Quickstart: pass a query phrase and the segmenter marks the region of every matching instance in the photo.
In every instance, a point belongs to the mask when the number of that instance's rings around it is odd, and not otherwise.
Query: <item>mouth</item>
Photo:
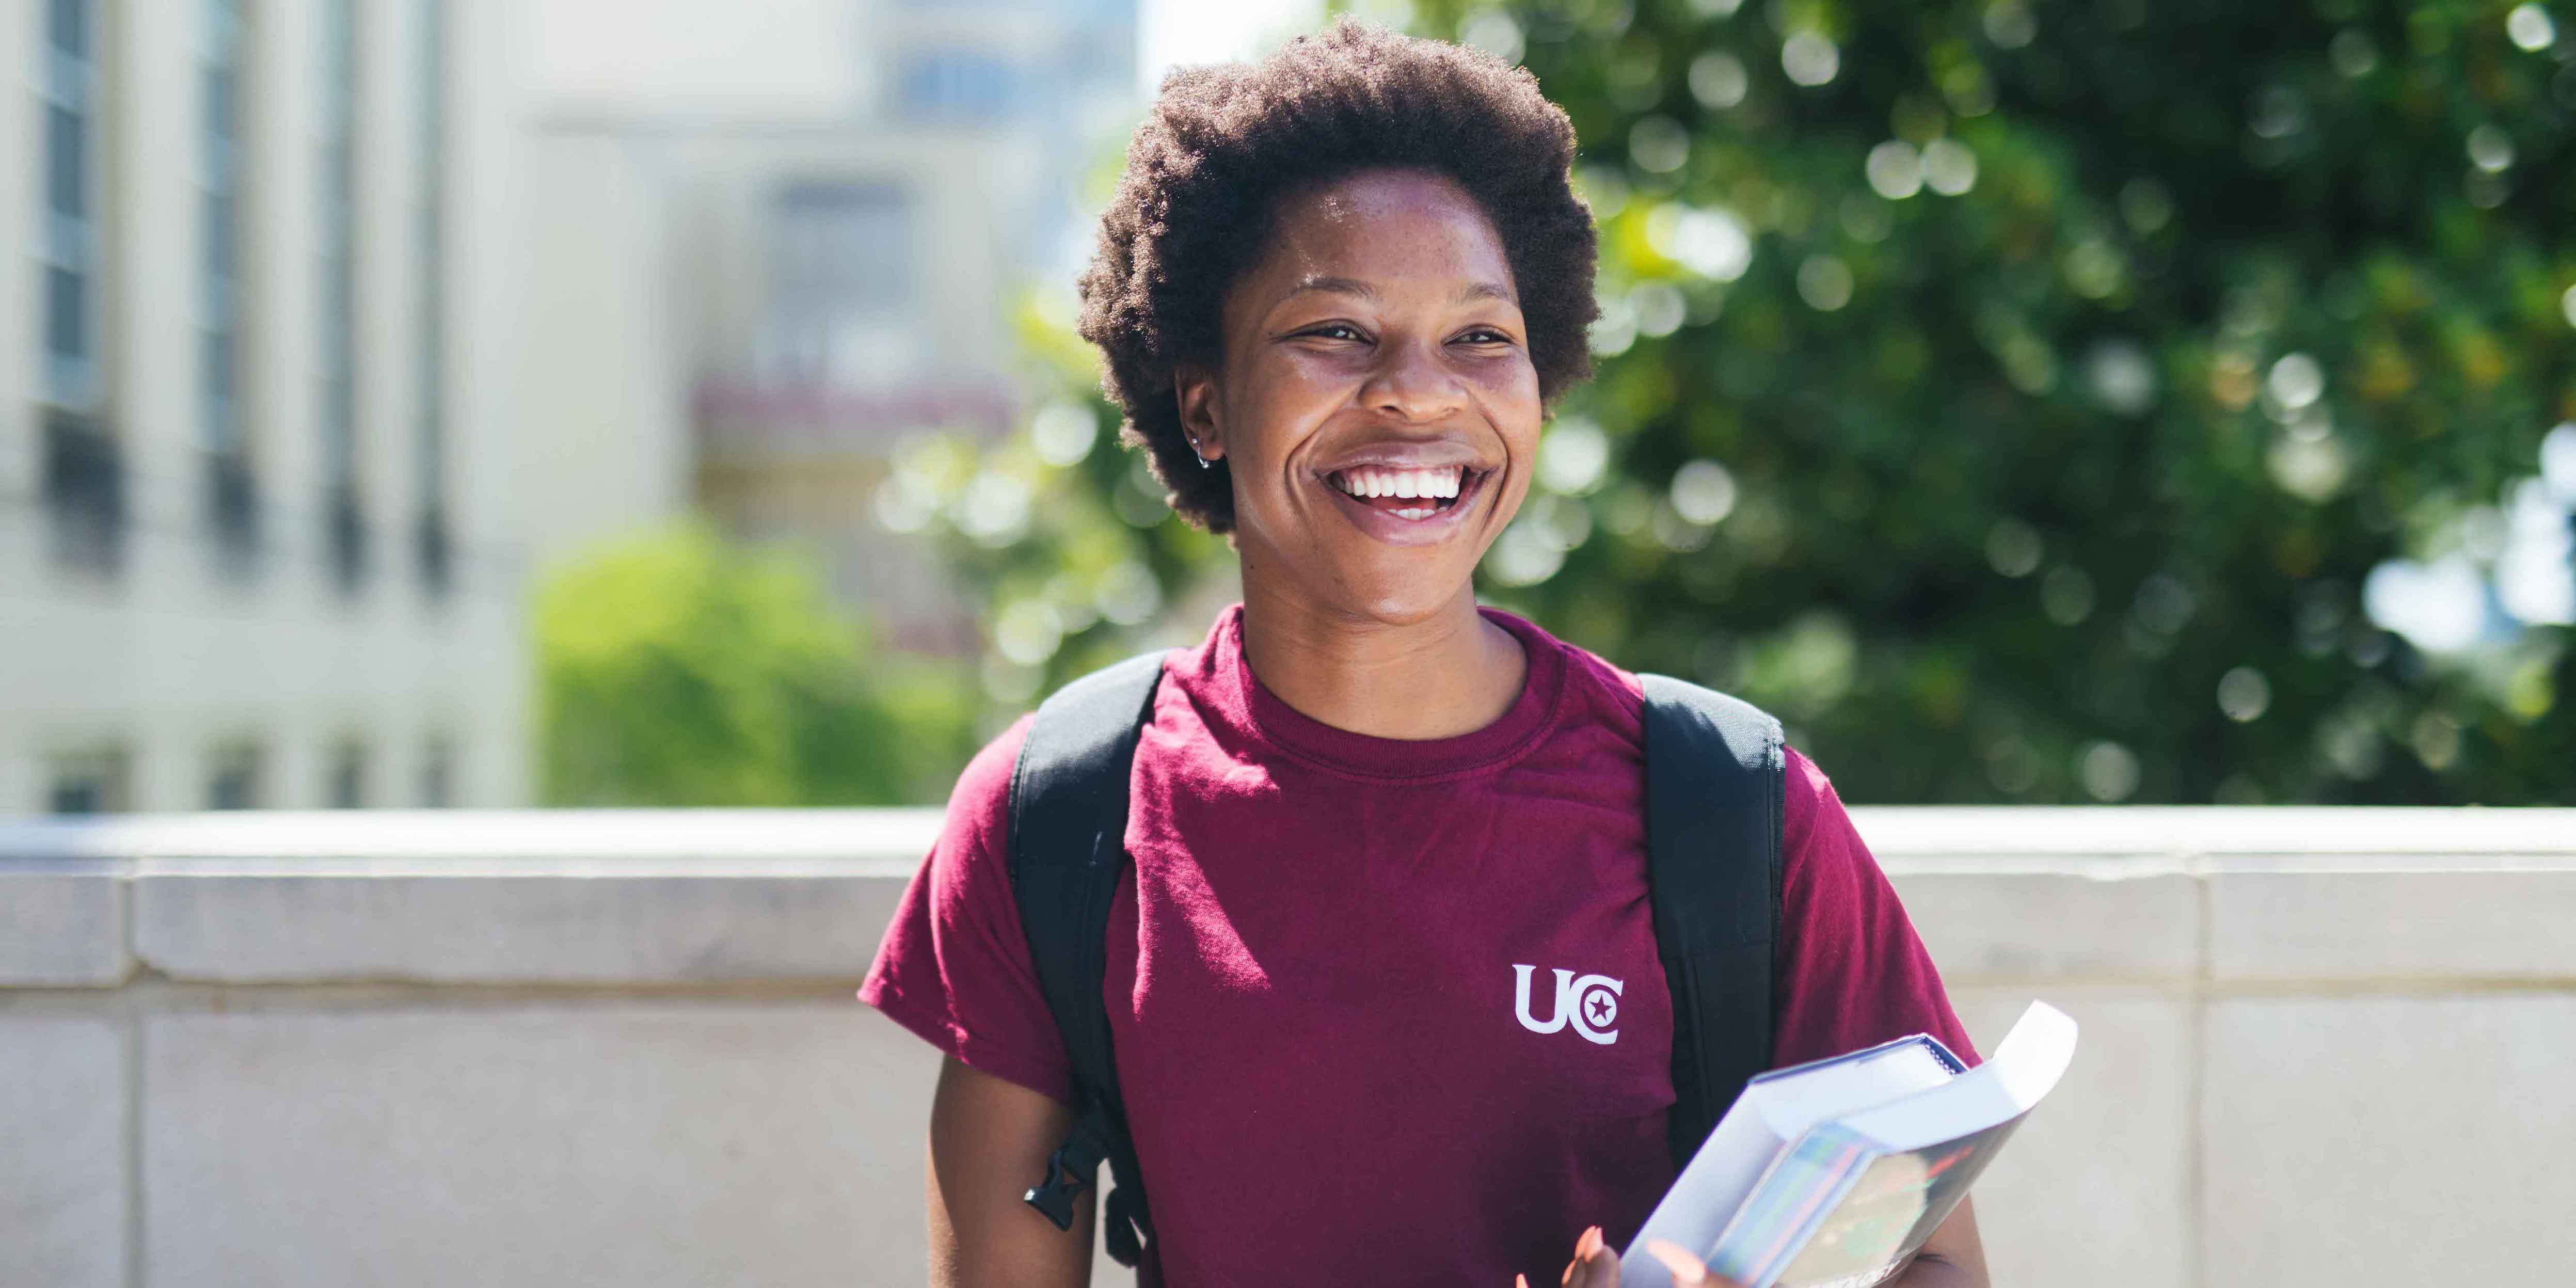
[[[1424,544],[1442,539],[1459,526],[1478,501],[1494,470],[1461,465],[1430,467],[1400,467],[1368,464],[1335,469],[1322,476],[1344,513],[1369,534],[1397,544]]]

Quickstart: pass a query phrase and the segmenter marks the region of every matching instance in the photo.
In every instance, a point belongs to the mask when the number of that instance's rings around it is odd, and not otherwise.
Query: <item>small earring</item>
[[[1202,469],[1211,468],[1212,462],[1202,454],[1199,441],[1193,436],[1188,436],[1187,440],[1196,459]]]

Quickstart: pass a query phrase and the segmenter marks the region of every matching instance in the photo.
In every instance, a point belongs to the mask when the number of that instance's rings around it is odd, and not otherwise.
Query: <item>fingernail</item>
[[[1647,1240],[1644,1248],[1670,1271],[1676,1282],[1684,1285],[1699,1283],[1708,1276],[1708,1268],[1702,1259],[1681,1246],[1660,1238]]]
[[[1577,1242],[1576,1256],[1579,1261],[1590,1261],[1604,1251],[1604,1243],[1601,1226],[1588,1226]]]
[[[1514,1288],[1529,1288],[1525,1274],[1516,1274]]]

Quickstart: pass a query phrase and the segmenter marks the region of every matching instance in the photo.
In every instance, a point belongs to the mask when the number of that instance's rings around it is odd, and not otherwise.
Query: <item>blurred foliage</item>
[[[609,547],[550,577],[538,591],[533,613],[538,640],[541,795],[552,805],[775,806],[935,802],[974,747],[975,695],[957,664],[872,650],[862,626],[829,604],[816,574],[789,554],[735,548],[694,524],[649,534]]]
[[[1434,0],[1408,9],[1414,28],[1519,58],[1571,115],[1584,149],[1578,177],[1603,226],[1599,378],[1559,409],[1527,510],[1484,565],[1491,597],[1628,666],[1700,678],[1773,708],[1854,798],[1876,801],[2569,802],[2576,753],[2576,653],[2550,611],[2508,617],[2488,580],[2509,498],[2535,502],[2542,436],[2576,415],[2575,39],[2542,6],[2479,2],[2113,0],[2084,4],[1829,0]],[[2470,630],[2390,632],[2364,609],[2462,587]]]

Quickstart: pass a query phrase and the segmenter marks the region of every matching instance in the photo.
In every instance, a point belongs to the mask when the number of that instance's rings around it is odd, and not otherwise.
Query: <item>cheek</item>
[[[1235,422],[1239,440],[1228,442],[1230,452],[1273,464],[1285,458],[1302,439],[1312,434],[1347,397],[1351,378],[1328,361],[1290,359],[1265,363],[1247,374],[1233,405],[1239,409]]]
[[[1535,449],[1545,414],[1534,369],[1525,360],[1500,365],[1479,382],[1488,416],[1514,455],[1524,462]]]

